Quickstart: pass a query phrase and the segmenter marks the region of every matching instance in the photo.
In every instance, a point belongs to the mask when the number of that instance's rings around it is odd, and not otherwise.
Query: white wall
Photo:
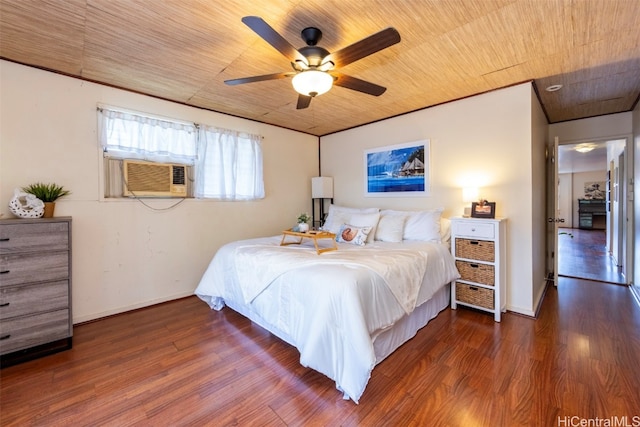
[[[317,137],[115,89],[0,60],[0,213],[4,219],[12,216],[7,208],[14,189],[37,181],[56,182],[71,190],[73,194],[57,201],[55,216],[73,216],[72,272],[73,276],[73,316],[76,323],[192,294],[211,257],[222,244],[241,238],[275,234],[293,225],[298,214],[310,210],[310,177],[318,175]],[[103,103],[158,115],[261,134],[263,138],[265,199],[252,202],[222,202],[207,200],[188,200],[167,211],[153,211],[135,200],[100,201],[99,165],[101,160],[96,137],[96,103]],[[151,201],[152,207],[166,208],[172,201]]]
[[[562,144],[569,142],[578,142],[588,140],[606,139],[608,138],[615,139],[616,136],[625,136],[631,134],[632,130],[632,113],[622,113],[557,123],[549,125],[549,140],[552,144],[555,136],[559,137],[559,143]]]
[[[544,194],[544,165],[544,141],[547,133],[541,109],[534,111],[531,84],[523,84],[423,110],[320,138],[322,174],[334,177],[335,204],[362,207],[371,206],[412,210],[444,206],[444,216],[460,216],[463,210],[462,187],[472,182],[479,184],[481,196],[496,203],[497,216],[508,217],[508,281],[507,308],[531,316],[535,312],[533,276],[544,275],[544,258],[541,265],[533,265],[544,252],[544,243],[541,248],[534,248],[533,233],[540,233],[536,240],[544,241],[544,219],[544,195],[532,196],[535,183],[537,192]],[[364,171],[363,150],[413,141],[429,139],[431,143],[431,197],[369,198],[364,196]],[[532,164],[541,162],[542,171],[532,172]],[[542,206],[533,207],[534,200]]]

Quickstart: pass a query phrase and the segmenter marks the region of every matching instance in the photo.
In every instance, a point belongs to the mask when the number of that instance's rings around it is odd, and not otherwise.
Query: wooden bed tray
[[[311,230],[307,232],[298,232],[291,229],[288,230],[284,230],[282,239],[280,246],[295,244],[299,244],[306,238],[313,240],[317,254],[321,254],[325,252],[337,250],[338,248],[335,240],[336,236],[334,233],[318,230]],[[333,243],[332,247],[319,248],[317,241],[321,239],[331,239]],[[298,241],[285,241],[287,236],[298,237]]]

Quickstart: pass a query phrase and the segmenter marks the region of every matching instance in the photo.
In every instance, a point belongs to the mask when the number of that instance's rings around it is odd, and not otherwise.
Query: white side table
[[[506,311],[506,218],[487,219],[451,217],[451,234],[452,253],[461,276],[451,288],[451,309],[456,309],[458,304],[493,313],[495,322],[500,322],[502,312]]]

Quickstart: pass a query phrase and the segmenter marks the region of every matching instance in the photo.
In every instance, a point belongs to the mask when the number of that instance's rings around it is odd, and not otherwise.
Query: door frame
[[[557,287],[558,279],[558,221],[560,220],[558,212],[558,168],[557,157],[559,145],[573,145],[586,142],[603,141],[625,140],[623,174],[621,178],[621,192],[620,197],[624,198],[623,207],[625,218],[618,231],[625,245],[624,264],[623,268],[626,285],[633,283],[634,272],[633,263],[636,248],[633,240],[634,216],[633,202],[629,198],[633,199],[633,175],[634,171],[633,138],[631,134],[585,139],[560,141],[556,135],[553,142],[550,146],[550,169],[548,175],[552,181],[548,188],[550,200],[546,201],[549,214],[547,220],[549,225],[547,229],[548,233],[553,229],[553,236],[549,236],[553,245],[549,247],[551,260],[548,264],[552,269],[554,283]],[[609,154],[606,165],[607,171],[609,167]]]
[[[553,221],[553,240],[554,244],[553,249],[553,273],[554,287],[558,285],[559,268],[558,259],[559,259],[558,252],[558,241],[559,233],[558,226],[560,219],[559,193],[558,162],[558,155],[559,137],[555,135],[554,140],[552,159],[553,169],[552,202],[553,200],[553,218],[548,219]]]

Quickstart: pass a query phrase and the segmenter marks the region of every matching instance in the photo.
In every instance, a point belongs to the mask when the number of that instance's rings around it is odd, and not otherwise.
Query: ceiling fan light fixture
[[[292,84],[297,93],[302,95],[314,97],[325,93],[329,91],[333,84],[333,77],[329,74],[325,72],[316,70],[306,70],[295,75],[292,80]]]

